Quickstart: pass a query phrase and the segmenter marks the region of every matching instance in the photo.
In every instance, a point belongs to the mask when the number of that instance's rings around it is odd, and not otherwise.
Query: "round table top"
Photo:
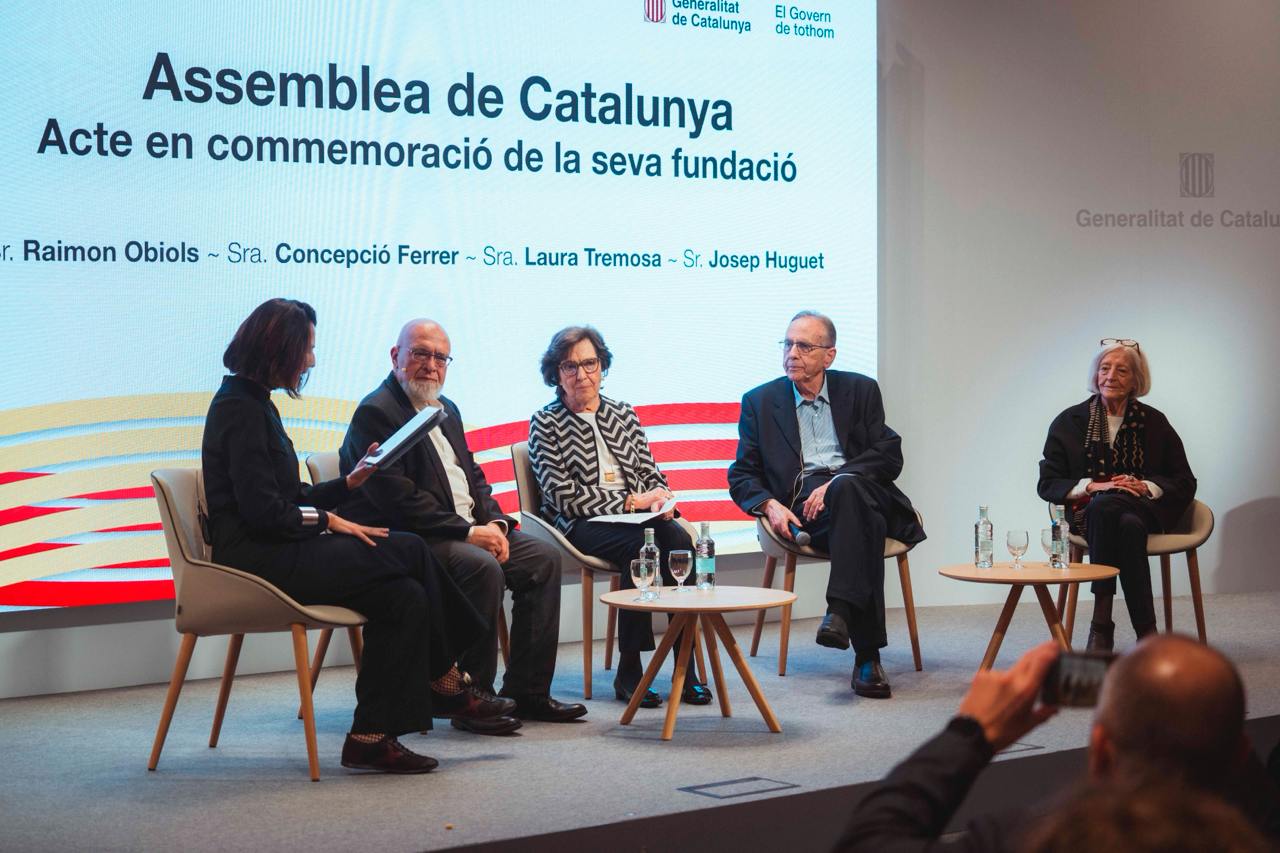
[[[664,585],[659,598],[651,601],[636,601],[640,591],[633,589],[624,589],[600,595],[600,601],[609,606],[628,610],[666,612],[723,612],[767,609],[793,603],[797,597],[795,593],[783,590],[735,586],[718,586],[710,590],[699,590],[688,585],[682,593],[669,585]]]
[[[972,563],[950,565],[939,568],[939,574],[957,580],[981,583],[1022,584],[1052,584],[1068,582],[1086,582],[1108,579],[1120,574],[1117,568],[1101,564],[1085,563],[1070,563],[1067,569],[1054,569],[1046,562],[1024,561],[1020,570],[1014,570],[1012,562],[996,562],[991,569],[978,568]]]

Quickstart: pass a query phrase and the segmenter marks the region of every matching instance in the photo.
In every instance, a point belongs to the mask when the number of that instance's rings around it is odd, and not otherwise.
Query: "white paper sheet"
[[[677,505],[677,501],[674,497],[666,501],[657,512],[626,513],[596,516],[588,519],[589,521],[610,523],[633,524],[640,524],[673,510]]]

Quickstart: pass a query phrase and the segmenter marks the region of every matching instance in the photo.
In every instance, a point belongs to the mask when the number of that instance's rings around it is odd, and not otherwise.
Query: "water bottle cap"
[[[700,523],[700,529],[703,536],[705,537],[709,536],[709,532],[710,524],[709,522],[704,521]]]

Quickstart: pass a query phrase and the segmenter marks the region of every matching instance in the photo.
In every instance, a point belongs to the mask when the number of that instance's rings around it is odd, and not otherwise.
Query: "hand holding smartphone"
[[[1116,656],[1111,653],[1073,651],[1060,653],[1050,666],[1042,683],[1040,693],[1040,702],[1044,705],[1058,707],[1095,707],[1108,668]]]

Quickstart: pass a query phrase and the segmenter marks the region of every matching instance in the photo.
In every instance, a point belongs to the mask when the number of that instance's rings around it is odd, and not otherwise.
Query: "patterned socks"
[[[445,695],[455,695],[461,691],[465,685],[464,676],[455,663],[446,674],[431,682],[431,687],[438,692]]]

